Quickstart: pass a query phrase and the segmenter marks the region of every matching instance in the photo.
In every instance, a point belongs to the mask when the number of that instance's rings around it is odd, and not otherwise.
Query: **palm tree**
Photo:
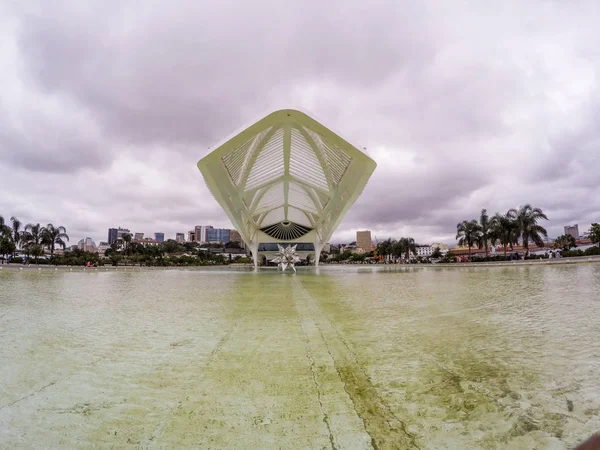
[[[562,235],[556,238],[554,244],[554,248],[556,249],[560,249],[564,251],[567,251],[573,248],[577,247],[576,241],[574,237],[572,235],[568,234],[566,235]]]
[[[36,265],[39,261],[38,260],[39,256],[43,255],[44,251],[43,244],[44,246],[44,240],[45,231],[44,227],[41,227],[39,223],[35,224],[30,223],[26,225],[25,230],[24,239],[25,243],[24,247],[26,248],[27,252],[36,257]]]
[[[589,237],[592,242],[598,244],[599,248],[600,246],[600,224],[596,223],[592,223],[589,232]]]
[[[477,243],[481,242],[481,231],[479,225],[476,220],[467,221],[466,220],[457,224],[457,230],[456,239],[458,240],[458,244],[462,246],[467,245],[469,253],[469,260],[471,257],[471,248]]]
[[[13,252],[14,246],[11,239],[9,238],[10,234],[4,233],[0,235],[0,255],[1,263],[4,264],[5,257]]]
[[[398,258],[402,256],[404,250],[402,246],[402,243],[398,240],[393,239],[392,241],[391,239],[391,248],[390,252],[393,257],[394,263]]]
[[[410,259],[410,253],[416,254],[416,243],[414,239],[410,237],[405,238],[403,237],[398,241],[401,251],[401,255],[402,253],[405,255],[405,259],[408,260]]]
[[[12,252],[12,242],[10,239],[10,229],[5,225],[5,221],[3,217],[4,216],[0,216],[0,253],[2,264],[4,264],[4,256]]]
[[[488,247],[490,243],[496,242],[496,236],[494,236],[494,226],[487,213],[487,211],[484,207],[481,211],[479,223],[480,232],[481,236],[480,243],[480,247],[483,246],[485,250],[485,255],[487,259],[488,256]]]
[[[519,233],[519,228],[516,219],[516,211],[511,209],[505,214],[496,213],[492,219],[493,235],[493,239],[498,239],[504,248],[504,255],[506,258],[507,250],[507,246],[511,246],[517,242]]]
[[[390,238],[388,238],[388,239],[377,244],[376,249],[377,255],[379,255],[383,257],[385,262],[387,263],[387,257],[394,254],[394,247],[395,241]]]
[[[124,243],[124,253],[127,254],[131,253],[131,247],[132,237],[130,234],[127,234],[123,235],[122,239]]]
[[[49,248],[52,260],[54,254],[55,246],[58,245],[65,249],[66,245],[65,241],[67,242],[69,241],[69,237],[66,233],[65,227],[61,226],[56,227],[50,223],[43,229],[43,243]]]
[[[14,216],[10,219],[12,223],[12,240],[15,246],[15,248],[13,254],[13,258],[16,257],[16,251],[19,247],[22,241],[22,238],[23,234],[21,230],[21,227],[22,223]]]
[[[533,208],[531,205],[527,204],[520,207],[517,213],[517,221],[519,228],[519,232],[522,239],[525,256],[529,253],[528,249],[529,241],[532,240],[537,246],[542,247],[544,246],[544,241],[542,237],[547,237],[547,230],[537,223],[540,219],[549,220],[540,208]]]

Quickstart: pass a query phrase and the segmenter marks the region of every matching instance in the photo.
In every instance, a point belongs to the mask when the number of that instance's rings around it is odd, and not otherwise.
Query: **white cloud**
[[[107,227],[119,225],[147,233],[164,230],[169,237],[199,224],[230,225],[205,186],[195,164],[214,144],[263,111],[280,106],[308,108],[328,126],[368,152],[379,164],[368,186],[333,238],[352,241],[356,229],[370,228],[379,237],[411,235],[421,242],[453,240],[457,221],[476,217],[482,207],[499,212],[526,202],[542,207],[550,217],[550,234],[559,234],[566,223],[579,222],[581,230],[600,217],[599,156],[600,152],[598,79],[600,55],[596,45],[596,25],[600,16],[597,1],[569,3],[541,0],[530,2],[396,2],[392,1],[327,3],[307,2],[281,10],[280,3],[265,0],[245,9],[239,2],[189,3],[186,8],[166,8],[163,2],[73,2],[1,5],[0,16],[0,116],[0,215],[17,215],[23,220],[65,224],[74,240],[86,236],[105,240]]]

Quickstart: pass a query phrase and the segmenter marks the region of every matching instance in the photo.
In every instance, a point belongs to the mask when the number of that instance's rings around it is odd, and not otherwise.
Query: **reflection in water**
[[[325,267],[317,272],[305,269],[295,274],[219,270],[113,271],[2,271],[0,280],[0,448],[28,448],[38,445],[54,448],[86,447],[90,442],[101,446],[250,448],[571,448],[600,429],[600,389],[596,383],[600,367],[600,341],[596,332],[600,316],[600,264],[469,268]]]

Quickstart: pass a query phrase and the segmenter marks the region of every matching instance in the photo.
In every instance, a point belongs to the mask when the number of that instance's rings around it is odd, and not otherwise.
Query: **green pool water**
[[[60,448],[361,449],[419,448],[423,449],[570,448],[600,429],[600,264],[463,268],[405,267],[331,267],[282,274],[274,271],[196,270],[0,270],[0,448]]]

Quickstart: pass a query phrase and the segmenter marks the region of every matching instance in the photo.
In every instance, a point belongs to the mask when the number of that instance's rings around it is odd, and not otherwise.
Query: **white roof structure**
[[[252,252],[256,266],[259,243],[314,243],[317,264],[322,246],[327,242],[349,208],[358,198],[376,167],[376,163],[363,153],[336,134],[300,110],[284,109],[272,113],[222,143],[213,151],[198,162],[198,166],[210,190]]]

